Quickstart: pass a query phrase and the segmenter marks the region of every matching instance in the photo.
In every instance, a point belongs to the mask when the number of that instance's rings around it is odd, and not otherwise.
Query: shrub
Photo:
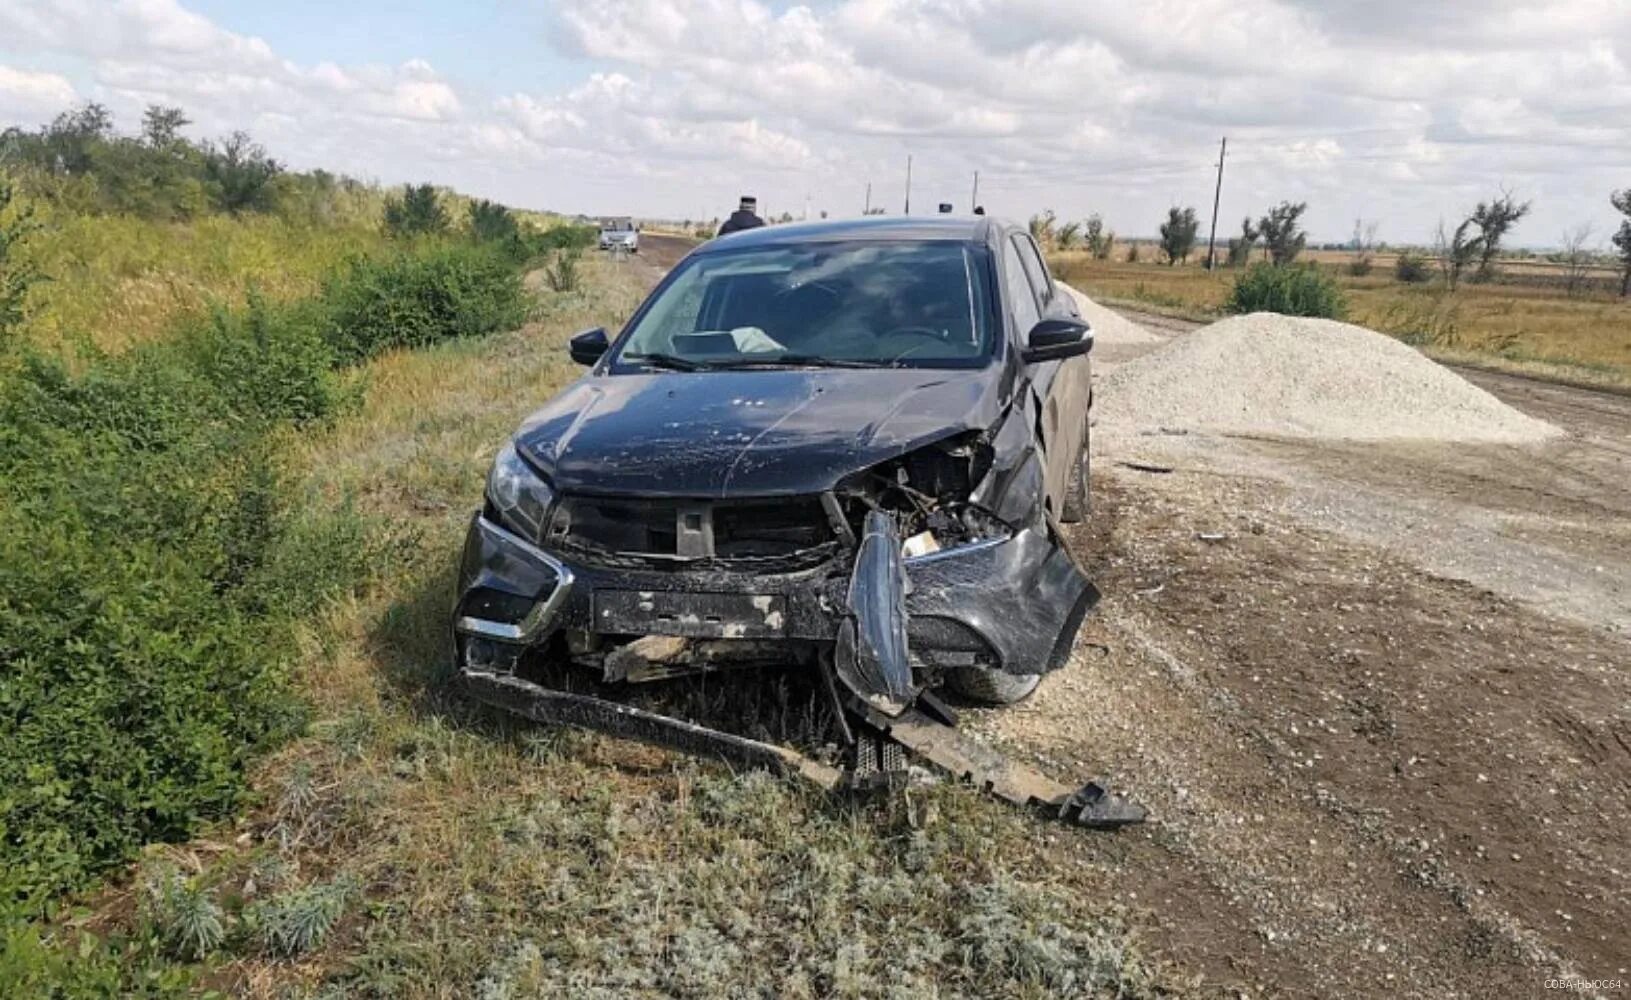
[[[551,250],[584,250],[595,244],[599,233],[593,226],[572,224],[562,224],[533,235],[530,242],[534,254],[541,254]],[[712,236],[712,229],[707,235]]]
[[[393,237],[404,237],[441,234],[447,230],[449,221],[446,211],[441,204],[434,186],[428,183],[419,185],[407,185],[400,197],[389,197],[384,204],[384,226],[387,234]]]
[[[353,265],[320,302],[276,307],[253,295],[242,309],[226,310],[166,341],[87,359],[76,369],[26,351],[0,381],[0,729],[0,922],[40,913],[55,895],[80,886],[151,841],[181,838],[237,805],[248,760],[298,727],[302,714],[286,680],[291,620],[363,574],[368,556],[365,527],[354,514],[312,515],[287,495],[274,448],[278,428],[325,418],[339,405],[335,366],[397,343],[417,343],[497,329],[520,318],[519,278],[501,257],[462,245]],[[191,925],[171,942],[178,951],[204,951],[216,935],[208,904],[172,894],[164,898]]]
[[[31,262],[24,260],[20,252],[26,239],[37,227],[29,207],[20,205],[13,209],[15,190],[9,179],[0,175],[0,348],[5,345],[11,332],[22,322],[24,304],[30,290],[41,277]]]
[[[519,240],[519,227],[513,213],[504,206],[481,198],[470,203],[468,213],[469,226],[472,237],[479,242],[507,243]]]
[[[149,355],[126,362],[104,362],[77,378],[52,365],[31,361],[6,388],[0,410],[0,657],[7,667],[0,723],[8,737],[0,746],[0,909],[30,912],[151,840],[183,837],[202,821],[234,806],[249,755],[292,730],[300,716],[286,690],[278,629],[244,613],[235,584],[251,574],[277,530],[264,451],[230,402],[186,366],[177,351],[158,358]]]
[[[1232,313],[1264,311],[1296,316],[1339,318],[1345,313],[1345,303],[1340,289],[1334,279],[1313,266],[1277,266],[1261,262],[1250,267],[1235,278],[1226,307]]]
[[[357,361],[391,348],[420,346],[446,339],[479,335],[518,325],[525,317],[524,294],[517,270],[501,254],[480,246],[450,245],[419,254],[401,254],[378,259],[357,259],[330,280],[323,293],[329,342],[342,361]]]
[[[206,144],[203,155],[204,173],[218,209],[233,214],[249,211],[263,211],[273,207],[275,189],[272,182],[283,167],[245,132],[238,130],[218,144]]]
[[[282,894],[247,908],[243,917],[266,953],[278,957],[295,957],[320,946],[343,914],[356,888],[348,882],[316,884]]]
[[[243,310],[214,309],[208,322],[184,334],[181,348],[191,353],[204,377],[263,418],[304,423],[330,415],[337,407],[338,393],[334,372],[335,351],[324,338],[321,314],[309,304],[270,307],[260,295],[252,291]]]
[[[576,290],[580,281],[578,266],[579,253],[573,250],[558,250],[553,253],[543,269],[545,280],[551,290],[558,292],[567,292]]]
[[[1405,283],[1425,283],[1430,280],[1431,273],[1428,259],[1422,254],[1412,251],[1401,251],[1395,260],[1395,276],[1398,281]]]

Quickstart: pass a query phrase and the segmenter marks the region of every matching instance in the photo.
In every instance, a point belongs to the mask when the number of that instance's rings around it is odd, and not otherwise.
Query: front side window
[[[629,332],[613,362],[618,370],[658,367],[696,369],[789,365],[828,365],[850,367],[967,367],[981,365],[991,352],[982,250],[959,242],[895,242],[841,242],[767,247],[694,256],[686,260]]]
[[[1035,293],[1036,300],[1044,306],[1051,301],[1053,289],[1050,278],[1038,252],[1036,245],[1029,237],[1017,235],[1012,238],[1023,267]]]
[[[1027,337],[1040,318],[1040,312],[1032,285],[1014,242],[1010,241],[1005,248],[1003,256],[1006,283],[1008,287],[1009,309],[1013,319],[1016,335],[1022,339]]]

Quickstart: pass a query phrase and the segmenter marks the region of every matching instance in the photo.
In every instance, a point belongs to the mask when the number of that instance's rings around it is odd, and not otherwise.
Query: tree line
[[[1520,200],[1504,189],[1497,196],[1482,202],[1453,226],[1441,220],[1434,234],[1429,256],[1413,249],[1401,251],[1395,259],[1395,278],[1406,283],[1429,280],[1434,264],[1447,287],[1454,290],[1463,279],[1479,282],[1493,279],[1503,243],[1515,225],[1531,212],[1532,202]],[[1263,261],[1275,267],[1292,266],[1307,247],[1307,234],[1300,221],[1308,207],[1306,202],[1281,201],[1254,219],[1250,214],[1243,219],[1239,233],[1227,239],[1225,255],[1226,266],[1242,267],[1250,263],[1253,253],[1261,247]],[[1082,222],[1060,222],[1051,209],[1030,218],[1030,231],[1039,242],[1062,250],[1085,248],[1094,259],[1110,259],[1116,239],[1097,212]],[[1185,262],[1196,252],[1200,220],[1194,207],[1172,206],[1159,226],[1157,246],[1163,262],[1172,267]],[[1564,266],[1565,283],[1571,294],[1584,285],[1595,256],[1589,246],[1591,226],[1579,226],[1564,233],[1560,252],[1553,257]],[[1631,188],[1611,192],[1610,204],[1623,218],[1610,238],[1619,275],[1620,296],[1631,294]],[[1348,271],[1357,276],[1368,274],[1378,247],[1375,224],[1356,219]],[[1130,243],[1127,260],[1137,261],[1138,244]],[[1217,266],[1210,257],[1203,265]]]

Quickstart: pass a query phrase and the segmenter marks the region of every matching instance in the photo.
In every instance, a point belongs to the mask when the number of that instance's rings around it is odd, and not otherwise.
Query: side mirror
[[[605,353],[609,346],[608,334],[604,328],[596,327],[573,336],[569,342],[569,352],[572,360],[583,365],[594,365]]]
[[[1086,321],[1074,318],[1048,318],[1040,321],[1030,331],[1022,357],[1025,362],[1033,363],[1064,359],[1089,353],[1093,345],[1093,333]]]

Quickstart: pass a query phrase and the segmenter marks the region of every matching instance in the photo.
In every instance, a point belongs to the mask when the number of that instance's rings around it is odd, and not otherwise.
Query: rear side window
[[[1052,300],[1053,288],[1050,277],[1033,241],[1028,237],[1017,235],[1012,238],[1022,264],[1028,276],[1038,302],[1044,307]]]

